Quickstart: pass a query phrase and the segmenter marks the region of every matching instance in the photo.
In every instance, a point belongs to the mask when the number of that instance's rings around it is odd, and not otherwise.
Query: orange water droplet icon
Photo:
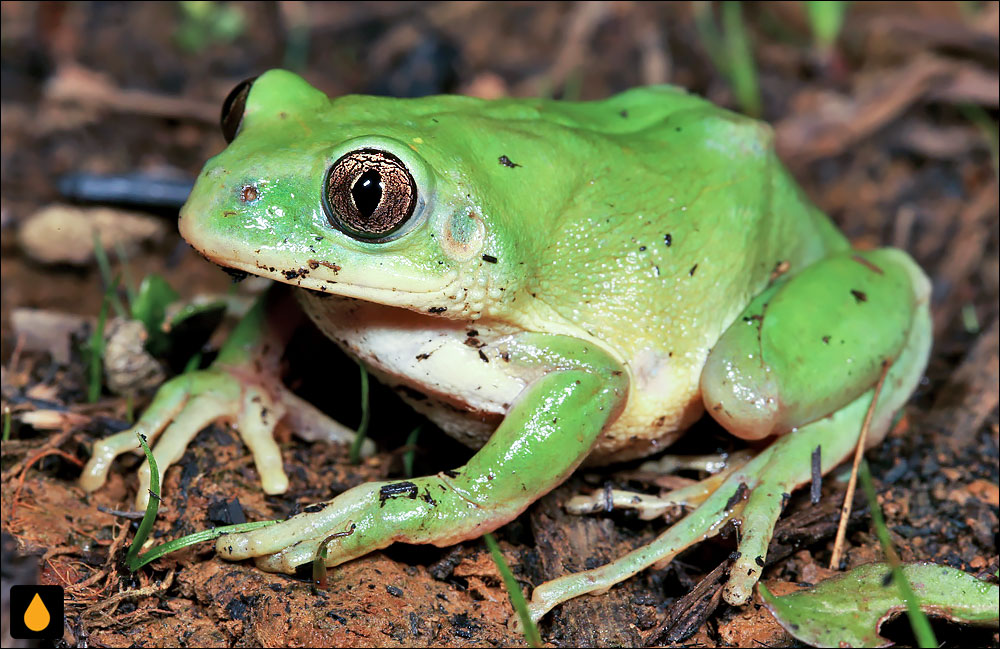
[[[49,624],[51,619],[50,613],[37,592],[33,598],[26,610],[24,616],[24,622],[28,629],[35,632],[40,632],[46,628]]]

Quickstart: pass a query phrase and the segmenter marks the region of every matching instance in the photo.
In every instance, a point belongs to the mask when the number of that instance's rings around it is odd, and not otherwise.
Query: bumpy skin
[[[895,362],[869,439],[876,443],[920,377],[930,344],[926,277],[903,252],[889,250],[855,254],[825,216],[812,207],[774,156],[771,129],[671,87],[642,88],[590,103],[433,97],[410,100],[349,96],[331,100],[290,72],[272,71],[258,78],[249,93],[239,133],[227,149],[207,163],[181,216],[181,234],[207,257],[220,264],[301,287],[300,303],[320,328],[444,429],[480,450],[466,467],[406,483],[364,485],[340,495],[320,510],[255,533],[223,538],[216,547],[227,558],[255,557],[265,569],[289,571],[312,558],[324,537],[346,531],[327,547],[331,566],[396,541],[452,543],[501,526],[564,479],[580,462],[605,462],[646,455],[669,445],[705,408],[731,432],[745,438],[785,436],[729,478],[703,504],[637,559],[631,555],[593,575],[537,588],[532,609],[536,617],[569,597],[609,586],[651,563],[663,562],[736,516],[743,518],[745,551],[726,596],[734,604],[747,600],[785,493],[809,478],[809,454],[820,445],[827,471],[851,451],[883,361]],[[361,150],[387,152],[411,173],[417,197],[413,215],[386,240],[359,239],[338,227],[323,199],[328,171],[342,155]]]
[[[790,273],[848,245],[825,217],[809,204],[773,155],[771,128],[669,87],[639,88],[601,102],[577,103],[537,100],[485,101],[461,96],[408,100],[350,95],[332,100],[288,73],[270,72],[254,84],[239,137],[206,166],[179,222],[184,237],[215,262],[307,288],[425,314],[425,327],[491,328],[498,335],[521,331],[565,334],[603,347],[626,368],[632,380],[627,409],[604,432],[591,455],[609,460],[648,454],[669,443],[703,411],[697,383],[709,349],[750,300],[768,285],[773,269],[786,262]],[[386,243],[364,243],[332,228],[320,202],[326,170],[345,152],[363,148],[386,148],[406,163],[417,181],[421,204],[406,235]],[[309,293],[303,298],[311,314],[327,308]],[[322,328],[341,326],[338,317],[314,316]],[[240,190],[253,186],[257,199],[244,203]]]

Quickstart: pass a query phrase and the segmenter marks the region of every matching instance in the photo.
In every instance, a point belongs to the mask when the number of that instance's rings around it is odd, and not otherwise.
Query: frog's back
[[[600,101],[571,101],[536,99],[510,99],[498,100],[485,104],[485,114],[498,119],[533,119],[574,129],[589,131],[603,135],[621,135],[655,131],[671,115],[688,110],[706,108],[718,112],[718,108],[701,98],[675,86],[667,85],[656,85],[630,89]]]
[[[435,202],[449,239],[479,241],[470,225],[482,220],[488,263],[471,254],[460,276],[466,290],[455,291],[446,311],[453,318],[473,317],[502,330],[540,331],[576,336],[600,344],[624,364],[632,377],[627,409],[597,445],[594,456],[625,457],[645,454],[670,441],[703,412],[698,383],[709,349],[755,294],[763,290],[776,268],[792,272],[847,244],[825,216],[809,203],[775,156],[771,128],[668,85],[634,89],[595,103],[533,99],[484,100],[451,96],[408,100],[355,96],[337,98],[321,116],[331,131],[361,134],[372,131],[406,144],[438,172]]]
[[[662,86],[632,90],[599,103],[549,103],[541,108],[547,120],[573,130],[586,141],[586,159],[577,160],[576,186],[561,197],[565,203],[544,214],[548,231],[532,239],[534,268],[521,295],[531,303],[525,317],[543,322],[551,330],[598,340],[627,365],[632,378],[629,406],[598,448],[597,455],[632,456],[653,451],[650,440],[668,443],[703,412],[698,386],[702,366],[710,348],[754,296],[766,286],[775,271],[793,272],[847,244],[842,236],[805,197],[775,156],[772,130],[768,125],[724,110],[675,88]],[[530,172],[531,160],[518,160]]]

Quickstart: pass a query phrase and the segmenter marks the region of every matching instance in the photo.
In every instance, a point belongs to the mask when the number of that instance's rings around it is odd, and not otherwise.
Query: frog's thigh
[[[707,411],[733,434],[751,440],[783,433],[838,410],[868,390],[878,378],[883,360],[897,358],[913,326],[930,326],[918,321],[920,308],[925,310],[930,285],[923,273],[905,253],[891,248],[866,252],[848,252],[829,257],[776,284],[755,299],[713,347],[702,374],[701,387]]]
[[[320,543],[332,533],[339,536],[327,546],[327,565],[335,565],[399,541],[445,545],[476,537],[503,525],[564,480],[579,465],[606,424],[619,413],[627,396],[627,380],[618,363],[598,348],[568,336],[522,335],[500,352],[509,361],[541,374],[522,392],[486,445],[458,470],[401,482],[370,483],[348,490],[316,511],[299,515],[278,525],[246,534],[221,537],[217,544],[218,553],[233,560],[259,556],[258,565],[267,570],[289,572],[312,560]]]

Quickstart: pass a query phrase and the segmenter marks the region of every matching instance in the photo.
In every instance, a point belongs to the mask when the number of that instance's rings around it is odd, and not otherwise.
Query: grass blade
[[[361,420],[358,427],[355,438],[350,449],[349,457],[352,464],[359,464],[362,446],[367,434],[370,416],[369,399],[369,378],[367,370],[364,365],[359,363],[361,388]]]
[[[527,644],[533,648],[542,647],[540,635],[536,624],[532,621],[526,600],[516,579],[507,565],[497,542],[491,533],[486,533],[483,537],[502,577],[513,607],[520,619]]]
[[[859,466],[858,476],[867,498],[873,521],[875,531],[892,571],[893,578],[907,607],[908,617],[911,627],[920,647],[927,649],[932,649],[939,646],[929,622],[921,608],[920,603],[902,569],[900,560],[893,546],[880,508],[868,465],[866,460],[862,460]]]
[[[153,455],[143,435],[136,433],[150,468],[150,498],[132,544],[126,556],[126,564],[131,571],[136,571],[141,567],[169,553],[191,545],[215,539],[226,534],[247,532],[276,524],[279,521],[261,521],[225,526],[198,532],[154,547],[140,555],[139,551],[148,538],[154,524],[160,501],[159,492],[159,472]]]
[[[130,570],[135,571],[142,565],[139,561],[138,556],[139,551],[151,532],[159,506],[159,472],[154,458],[144,436],[140,433],[136,433],[150,468],[150,497],[143,517],[140,522],[138,529],[126,556],[126,564]]]
[[[404,454],[402,458],[404,469],[404,475],[408,478],[413,477],[413,468],[416,452],[416,443],[423,426],[418,426],[411,431],[406,440],[405,445],[408,449]]]

